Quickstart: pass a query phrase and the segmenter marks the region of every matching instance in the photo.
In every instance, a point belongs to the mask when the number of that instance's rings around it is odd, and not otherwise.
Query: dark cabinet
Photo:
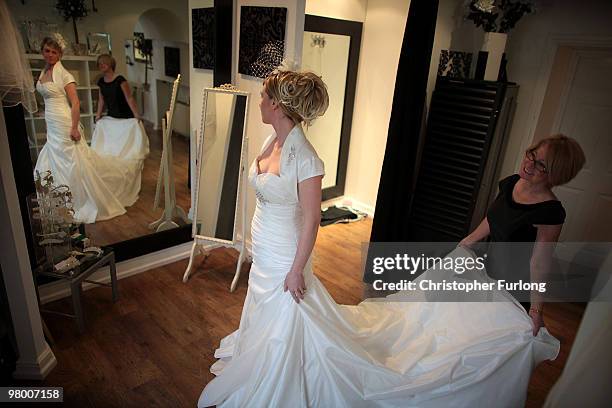
[[[508,83],[474,80],[455,80],[439,76],[432,97],[412,201],[409,207],[408,223],[411,240],[439,242],[459,240],[475,227],[485,215],[488,206],[497,193],[497,182],[516,101],[518,86]]]

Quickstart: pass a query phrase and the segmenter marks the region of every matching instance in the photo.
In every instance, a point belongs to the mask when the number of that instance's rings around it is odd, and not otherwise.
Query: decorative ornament
[[[56,8],[65,21],[69,21],[72,20],[76,43],[79,44],[78,32],[77,30],[76,21],[83,18],[87,16],[89,10],[85,6],[85,0],[58,0],[56,4]]]
[[[37,195],[37,200],[38,207],[34,208],[34,214],[33,218],[40,220],[41,228],[41,232],[37,235],[40,240],[38,244],[45,247],[48,262],[54,263],[65,258],[71,250],[71,232],[77,224],[74,218],[74,213],[72,199],[72,194],[68,185],[55,185],[53,176],[51,171],[47,171],[41,175],[37,170],[35,180],[35,184]]]
[[[534,13],[536,8],[533,0],[470,0],[467,5],[465,18],[472,21],[477,27],[481,27],[486,32],[507,33],[514,28],[517,23],[524,15]]]
[[[237,91],[238,89],[232,84],[227,83],[229,84],[223,84],[218,87],[220,89],[232,91]]]

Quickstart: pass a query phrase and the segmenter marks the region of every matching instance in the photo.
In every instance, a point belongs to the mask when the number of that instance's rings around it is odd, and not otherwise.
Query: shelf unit
[[[101,76],[96,64],[97,56],[63,56],[62,63],[67,70],[74,76],[77,84],[77,93],[80,101],[81,111],[80,120],[84,128],[85,140],[90,143],[94,127],[94,120],[97,107],[99,87],[95,84]],[[35,114],[26,113],[25,117],[32,163],[36,163],[39,153],[46,141],[46,125],[44,119],[44,101],[41,95],[37,91],[36,96],[39,109]],[[39,76],[45,65],[43,57],[38,54],[26,54],[34,80],[34,85],[38,80]]]

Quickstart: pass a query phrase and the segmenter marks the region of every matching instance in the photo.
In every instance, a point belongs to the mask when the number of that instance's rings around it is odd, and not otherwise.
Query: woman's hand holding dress
[[[285,279],[284,286],[284,290],[285,292],[289,291],[291,295],[298,304],[304,299],[304,295],[306,291],[306,287],[302,271],[291,270],[287,275]]]

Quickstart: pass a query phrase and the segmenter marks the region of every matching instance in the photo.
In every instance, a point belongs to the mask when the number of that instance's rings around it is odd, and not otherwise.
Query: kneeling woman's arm
[[[304,294],[306,289],[303,274],[303,270],[312,252],[318,231],[321,215],[321,196],[322,176],[316,176],[306,179],[298,184],[298,193],[303,215],[303,228],[300,235],[297,249],[293,264],[290,271],[285,279],[284,290],[289,291],[297,303],[304,298]]]

